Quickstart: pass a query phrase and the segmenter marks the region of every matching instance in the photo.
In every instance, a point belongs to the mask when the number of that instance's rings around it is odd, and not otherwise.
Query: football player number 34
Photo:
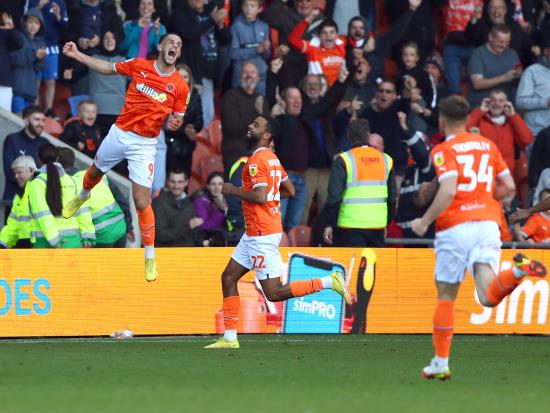
[[[272,185],[270,190],[267,195],[267,201],[279,201],[280,199],[280,195],[279,188],[282,178],[282,174],[281,170],[271,170],[270,175],[272,179]]]
[[[468,182],[458,184],[457,190],[465,192],[471,192],[475,190],[478,184],[485,184],[485,188],[487,192],[492,192],[493,171],[493,167],[489,165],[490,154],[482,154],[477,172],[474,168],[474,163],[475,159],[473,154],[467,154],[465,155],[459,155],[455,158],[459,164],[463,165],[463,176],[469,180]]]

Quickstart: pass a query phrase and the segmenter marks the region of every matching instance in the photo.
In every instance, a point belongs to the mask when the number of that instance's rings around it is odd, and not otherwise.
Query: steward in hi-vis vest
[[[85,205],[79,209],[73,217],[66,219],[61,216],[62,207],[72,199],[77,193],[78,188],[75,180],[65,172],[60,164],[56,162],[57,156],[57,150],[52,144],[46,143],[40,147],[38,155],[43,165],[39,170],[39,175],[29,182],[29,203],[31,215],[31,241],[34,248],[70,248],[91,247],[95,242],[95,232],[90,212]]]
[[[353,147],[348,151],[338,154],[333,162],[329,183],[327,204],[322,214],[329,224],[324,231],[324,241],[335,246],[358,247],[384,247],[384,237],[386,225],[394,218],[397,196],[397,191],[392,158],[388,155],[368,145],[370,131],[368,121],[361,119],[350,122],[348,130],[349,138]]]
[[[5,225],[0,232],[0,247],[7,248],[31,248],[30,238],[31,230],[31,218],[29,204],[29,191],[30,185],[26,185],[33,178],[37,168],[34,159],[30,156],[23,155],[16,158],[11,165],[15,180],[19,188],[12,202],[11,210]]]

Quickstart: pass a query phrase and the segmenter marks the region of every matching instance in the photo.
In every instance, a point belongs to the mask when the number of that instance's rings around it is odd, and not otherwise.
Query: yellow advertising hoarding
[[[220,275],[230,256],[232,248],[169,248],[157,250],[159,277],[155,283],[147,283],[143,276],[143,251],[138,249],[24,250],[0,250],[0,337],[31,336],[90,336],[107,335],[117,330],[130,329],[137,335],[174,334],[212,334],[221,328],[220,308],[221,300]],[[430,249],[390,249],[282,248],[284,264],[283,278],[289,276],[289,258],[293,255],[316,257],[344,268],[352,291],[362,304],[342,311],[341,332],[350,332],[360,318],[369,333],[429,333],[435,300],[433,276],[434,252]],[[456,333],[519,333],[550,334],[548,315],[549,286],[547,280],[527,279],[515,292],[496,308],[485,308],[476,303],[473,281],[468,275],[460,292],[456,307],[455,328]],[[248,332],[284,332],[290,323],[289,315],[292,311],[317,317],[317,323],[338,317],[331,305],[317,301],[293,303],[285,314],[285,305],[267,303],[254,283],[254,275],[250,272],[240,284],[242,308],[240,330]],[[529,257],[550,263],[550,251],[528,250]],[[510,265],[512,251],[503,251],[503,265]],[[357,290],[358,273],[362,288]]]

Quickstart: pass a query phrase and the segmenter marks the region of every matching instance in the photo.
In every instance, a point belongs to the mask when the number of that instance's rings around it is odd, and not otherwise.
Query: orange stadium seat
[[[214,119],[208,126],[208,139],[214,150],[216,154],[221,154],[221,145],[223,137],[222,134],[221,121],[218,119]]]
[[[45,117],[44,131],[49,134],[53,136],[58,138],[64,130],[62,124],[57,121],[49,117]]]
[[[305,247],[310,246],[311,234],[311,227],[302,225],[297,226],[292,228],[288,233],[288,237],[290,242],[290,246],[295,247]]]
[[[200,168],[200,161],[206,156],[214,153],[212,148],[206,138],[198,136],[196,142],[197,144],[193,152],[192,159],[192,165],[191,170],[200,176],[201,171]]]
[[[190,177],[189,182],[187,189],[187,192],[188,196],[192,196],[197,190],[202,189],[204,185],[200,176],[193,172],[192,172]]]
[[[222,159],[221,155],[213,154],[208,154],[199,161],[200,175],[205,183],[209,175],[214,172],[219,172],[223,174],[224,171]]]

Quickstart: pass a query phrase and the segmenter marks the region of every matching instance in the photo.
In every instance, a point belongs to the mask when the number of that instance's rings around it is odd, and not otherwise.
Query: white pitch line
[[[168,336],[163,338],[159,337],[135,337],[124,339],[114,339],[106,337],[54,338],[36,338],[14,339],[0,339],[0,345],[5,344],[47,344],[70,343],[107,343],[124,342],[147,343],[205,343],[213,340],[216,336],[209,337],[185,336]],[[254,342],[283,343],[281,342],[297,343],[320,342],[345,342],[376,343],[385,342],[383,343],[422,342],[430,339],[427,334],[425,337],[393,338],[386,336],[370,336],[354,340],[348,339],[326,338],[327,339],[315,338],[299,339],[282,337],[277,339],[267,338],[259,338],[259,339],[243,337],[239,338],[241,343]],[[455,340],[466,342],[506,341],[509,336],[493,336],[485,337],[455,336]],[[515,341],[534,341],[537,339],[547,339],[549,336],[533,336],[527,337],[517,336],[513,336]]]

